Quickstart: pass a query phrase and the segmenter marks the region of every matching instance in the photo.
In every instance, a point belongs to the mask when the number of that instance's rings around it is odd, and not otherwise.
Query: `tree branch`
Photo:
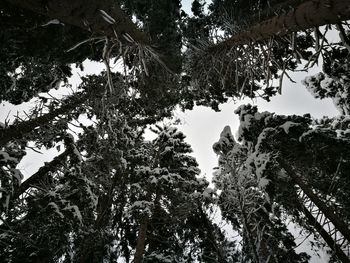
[[[0,146],[4,145],[8,142],[14,139],[19,139],[24,135],[31,132],[35,128],[46,124],[51,121],[59,115],[64,114],[77,107],[87,99],[89,95],[87,94],[81,94],[79,93],[69,97],[68,102],[63,104],[61,107],[48,113],[43,115],[36,118],[25,121],[20,122],[17,124],[11,125],[5,129],[0,129]]]
[[[35,173],[22,183],[12,196],[13,200],[17,199],[17,198],[30,188],[35,186],[36,185],[41,181],[47,177],[49,172],[55,171],[57,167],[63,165],[71,151],[70,150],[66,150],[66,151],[59,155],[54,158],[51,162],[47,163],[43,166]]]
[[[311,0],[303,3],[298,6],[284,15],[277,16],[259,23],[253,26],[248,30],[240,33],[210,48],[213,51],[228,47],[247,44],[263,40],[276,35],[281,36],[293,32],[305,30],[314,27],[321,26],[327,24],[334,24],[350,19],[350,15],[349,0]]]
[[[114,38],[117,36],[126,43],[130,41],[124,37],[129,38],[140,44],[147,45],[150,43],[149,38],[146,33],[139,30],[136,26],[120,7],[118,1],[108,0],[90,0],[86,1],[82,0],[12,0],[6,0],[8,2],[21,8],[28,9],[36,13],[47,16],[53,19],[57,19],[64,23],[76,26],[89,31],[95,35],[108,36]]]

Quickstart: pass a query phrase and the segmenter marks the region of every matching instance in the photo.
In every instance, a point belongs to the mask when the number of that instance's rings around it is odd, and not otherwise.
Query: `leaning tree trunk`
[[[279,36],[293,32],[305,30],[314,27],[321,26],[327,24],[335,24],[341,21],[350,19],[350,4],[349,0],[310,0],[299,5],[294,9],[284,15],[276,16],[270,19],[261,22],[253,26],[248,30],[240,33],[210,48],[212,50],[219,50],[225,47],[229,47],[239,45],[248,44],[252,42],[260,41],[276,35]]]
[[[73,109],[77,107],[89,98],[89,94],[78,93],[70,97],[65,101],[61,107],[48,113],[34,119],[27,120],[14,125],[10,125],[7,129],[0,129],[0,146],[4,145],[8,142],[14,139],[18,139],[31,132],[37,127],[44,125],[55,119],[58,116],[67,113]]]
[[[149,44],[149,38],[145,33],[139,30],[129,17],[126,16],[120,7],[118,1],[108,0],[87,0],[89,1],[80,0],[6,0],[10,3],[22,8],[28,9],[36,13],[47,16],[53,19],[57,19],[64,23],[76,26],[100,36],[108,36],[114,38],[118,37],[121,42],[135,41],[140,44],[146,45]]]
[[[327,206],[312,190],[302,179],[294,170],[290,165],[283,160],[284,159],[279,158],[278,161],[281,166],[287,173],[292,179],[296,185],[298,185],[300,188],[308,197],[318,208],[332,223],[339,232],[349,241],[350,241],[350,230],[347,224],[338,217],[333,209]]]
[[[217,261],[218,263],[222,263],[226,262],[227,258],[224,251],[222,249],[219,245],[217,241],[217,238],[214,233],[213,228],[212,222],[209,220],[207,215],[203,209],[201,204],[199,202],[197,205],[200,217],[199,219],[203,222],[203,224],[205,227],[205,229],[201,229],[201,230],[204,234],[208,235],[211,241],[211,244],[217,253]]]
[[[260,258],[258,254],[258,252],[256,248],[256,243],[253,237],[253,234],[250,228],[250,225],[248,221],[244,205],[244,202],[241,196],[240,197],[240,210],[242,217],[243,228],[246,234],[248,243],[250,250],[254,263],[260,263]]]
[[[238,18],[238,23],[242,22],[247,25],[247,27],[255,25],[261,22],[272,18],[279,14],[284,14],[298,6],[302,3],[306,1],[304,0],[284,0],[277,3],[276,3],[258,11],[255,12],[257,13],[250,16],[245,16],[242,19]],[[243,27],[242,30],[244,29]]]
[[[16,189],[13,195],[12,194],[12,199],[15,200],[30,188],[35,187],[39,185],[41,181],[43,181],[47,178],[48,178],[49,173],[54,171],[58,168],[57,167],[61,166],[65,164],[66,160],[69,155],[71,151],[70,150],[66,150],[66,151],[59,155],[54,158],[51,162],[47,163],[43,166],[35,173],[30,177],[22,183],[20,185],[17,190]]]
[[[307,209],[301,201],[299,204],[307,220],[310,225],[314,226],[315,229],[321,236],[327,244],[334,252],[337,257],[344,263],[350,263],[350,260],[342,250],[339,246],[339,245],[335,243],[333,239],[329,234],[322,226],[313,216]]]
[[[291,177],[295,184],[299,186],[300,188],[309,199],[324,215],[327,220],[334,225],[336,231],[338,231],[344,238],[344,242],[350,242],[350,231],[348,225],[338,217],[334,210],[325,204],[311,189],[294,170],[290,165],[280,158],[277,160],[281,166],[287,173]],[[342,262],[350,262],[350,260],[347,255],[343,252],[336,242],[338,241],[333,239],[330,235],[320,224],[305,207],[301,200],[299,205],[304,208],[302,210],[309,223],[314,226],[316,230],[321,236]]]

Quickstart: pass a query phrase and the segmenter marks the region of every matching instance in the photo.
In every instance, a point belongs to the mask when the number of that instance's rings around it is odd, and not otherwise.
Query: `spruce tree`
[[[245,105],[238,108],[236,112],[240,117],[241,122],[238,134],[238,139],[242,144],[237,144],[231,135],[221,140],[226,145],[231,145],[231,151],[226,151],[226,162],[233,167],[239,167],[235,173],[238,179],[242,177],[250,182],[250,176],[256,174],[256,188],[262,185],[261,194],[265,195],[269,203],[274,203],[275,211],[284,211],[303,227],[312,231],[316,231],[316,235],[321,235],[336,257],[343,262],[347,262],[347,255],[341,250],[349,244],[349,235],[347,208],[349,203],[342,197],[342,193],[347,193],[348,180],[346,175],[348,170],[346,156],[348,155],[349,143],[348,139],[344,133],[345,126],[340,125],[347,119],[342,117],[313,122],[309,115],[301,116],[281,116],[266,112],[258,112],[256,106]],[[340,233],[344,237],[343,248],[332,235],[332,230]],[[319,224],[327,224],[331,221],[335,228],[327,233]],[[223,152],[219,143],[213,146],[221,156]],[[309,207],[313,213],[315,209],[324,216],[322,220],[316,214],[310,214]],[[245,175],[244,170],[236,164],[243,163],[249,172]],[[228,187],[240,186],[236,178]],[[334,126],[329,125],[333,121]],[[246,149],[242,153],[241,148]],[[256,200],[253,204],[258,204]],[[342,186],[338,185],[338,181]]]

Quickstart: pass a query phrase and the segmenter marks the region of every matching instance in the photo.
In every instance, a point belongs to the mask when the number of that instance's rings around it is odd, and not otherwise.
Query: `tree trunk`
[[[39,182],[47,178],[49,172],[56,171],[57,167],[63,165],[66,161],[67,158],[71,151],[67,150],[66,151],[59,155],[54,158],[51,162],[47,163],[25,181],[24,181],[14,193],[12,197],[12,199],[16,199],[27,190],[32,187],[34,187],[39,184]]]
[[[95,230],[95,232],[103,232],[106,228],[108,226],[111,215],[113,202],[114,192],[120,192],[124,184],[118,186],[121,188],[116,188],[121,174],[117,172],[112,178],[111,184],[108,190],[105,194],[101,194],[98,198],[98,202],[96,212],[97,216],[93,224],[90,228],[91,230]],[[103,262],[103,252],[96,253],[94,245],[96,239],[91,235],[87,235],[82,241],[80,247],[80,253],[78,262],[82,263],[93,262]],[[98,255],[102,256],[99,259]]]
[[[253,26],[265,20],[267,20],[281,13],[285,13],[298,6],[302,3],[306,1],[304,0],[284,0],[271,6],[269,4],[267,8],[265,8],[260,10],[256,12],[258,14],[253,14],[253,16],[249,17],[244,16],[246,17],[243,19],[239,19],[238,23],[242,22],[248,26]]]
[[[301,202],[300,205],[305,216],[309,224],[315,227],[316,231],[320,234],[329,247],[330,248],[334,251],[335,255],[344,263],[350,263],[350,260],[341,249],[334,241],[333,239],[322,226],[313,216],[306,208]]]
[[[141,44],[146,45],[150,43],[147,35],[139,30],[129,17],[126,16],[120,7],[118,1],[108,0],[88,0],[90,1],[79,0],[6,0],[10,3],[22,8],[28,9],[36,13],[47,16],[53,19],[57,19],[64,23],[76,26],[88,30],[96,35],[103,36],[109,36],[113,38],[118,37],[120,41],[129,42],[124,38],[127,34],[131,39]]]
[[[217,254],[217,261],[218,263],[222,263],[227,262],[227,257],[226,257],[224,252],[220,246],[218,244],[217,239],[213,231],[213,229],[212,222],[208,219],[207,215],[203,210],[202,205],[199,203],[197,204],[200,217],[200,219],[203,223],[205,227],[206,228],[201,231],[209,236],[212,243],[213,248],[216,250]]]
[[[254,263],[258,263],[260,262],[260,258],[258,254],[258,252],[256,248],[256,244],[251,231],[249,222],[248,222],[244,205],[244,202],[241,195],[240,198],[240,211],[242,215],[243,230],[245,231],[249,245],[250,250],[253,258]]]
[[[141,222],[140,225],[137,242],[133,263],[140,263],[142,262],[145,248],[147,234],[148,222],[148,218],[144,218]]]
[[[248,30],[238,34],[210,48],[212,50],[219,50],[223,48],[239,45],[248,44],[252,42],[260,41],[276,35],[279,36],[294,32],[308,29],[314,27],[321,26],[327,24],[334,24],[344,20],[350,19],[350,5],[349,0],[310,0],[299,5],[293,10],[284,15],[276,16],[270,19],[261,22],[252,27]]]
[[[63,105],[59,108],[41,116],[34,119],[27,120],[14,125],[10,125],[7,129],[0,129],[0,146],[4,145],[8,142],[14,139],[20,139],[24,135],[29,133],[37,127],[44,125],[48,123],[61,114],[65,114],[71,110],[77,107],[82,103],[88,98],[88,94],[83,94],[79,93],[70,97],[68,102]]]
[[[319,210],[323,212],[326,217],[330,220],[338,231],[349,241],[350,241],[350,231],[347,224],[338,217],[332,208],[328,207],[312,190],[302,179],[293,169],[290,165],[280,158],[278,158],[278,161],[281,166],[293,180],[302,190],[309,198],[318,208]]]

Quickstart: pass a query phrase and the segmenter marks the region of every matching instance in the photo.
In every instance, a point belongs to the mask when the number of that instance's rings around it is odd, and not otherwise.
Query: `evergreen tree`
[[[150,144],[146,145],[142,153],[137,155],[143,158],[143,161],[139,160],[135,168],[138,178],[136,191],[142,196],[134,195],[130,210],[135,213],[134,217],[139,218],[140,226],[138,233],[138,240],[136,248],[134,262],[140,262],[143,256],[145,262],[194,262],[198,260],[202,262],[233,262],[235,255],[227,242],[221,233],[209,219],[207,215],[203,210],[203,203],[207,203],[206,198],[206,188],[208,184],[205,180],[196,178],[199,173],[195,159],[187,154],[191,152],[190,146],[184,142],[184,135],[173,128],[169,127],[159,128],[155,131],[159,136]]]
[[[240,117],[240,125],[238,135],[241,145],[236,143],[231,135],[221,141],[230,146],[232,150],[227,151],[227,163],[232,164],[242,163],[247,166],[248,174],[247,176],[238,165],[237,177],[241,176],[247,181],[253,173],[257,176],[256,189],[260,184],[269,204],[275,203],[275,211],[285,211],[295,219],[299,224],[307,229],[311,229],[314,225],[317,232],[323,237],[338,259],[346,262],[347,258],[332,238],[328,241],[329,235],[325,237],[322,228],[318,227],[317,219],[313,218],[306,209],[307,204],[298,193],[300,188],[308,197],[309,202],[313,202],[317,208],[335,227],[344,236],[346,245],[349,231],[348,224],[348,202],[340,195],[347,192],[348,185],[347,174],[348,169],[346,157],[350,148],[348,139],[343,131],[348,129],[342,124],[346,118],[340,117],[333,120],[318,121],[313,123],[310,116],[281,116],[266,112],[258,113],[256,106],[246,105],[238,108],[236,112]],[[240,184],[235,181],[227,185],[231,187]],[[220,144],[213,146],[221,154]],[[242,154],[241,148],[245,149],[246,155]],[[334,185],[341,182],[342,186]],[[330,126],[332,121],[335,126]],[[253,204],[258,204],[256,200]]]
[[[345,1],[337,1],[329,5],[321,1],[283,1],[279,3],[272,1],[214,1],[209,7],[210,12],[205,18],[198,12],[198,19],[190,19],[184,34],[196,36],[190,41],[186,71],[192,87],[190,97],[195,98],[196,104],[210,106],[217,111],[219,104],[225,102],[230,98],[248,97],[252,98],[261,97],[268,100],[276,94],[281,92],[283,77],[288,76],[288,72],[296,69],[299,64],[303,64],[307,67],[316,63],[321,50],[328,44],[323,35],[317,27],[329,23],[337,23],[339,18],[348,16],[341,5],[345,5]],[[315,26],[315,38],[311,33]],[[223,31],[218,33],[218,27]],[[327,16],[327,21],[322,20]],[[266,8],[260,11],[260,7]]]
[[[349,75],[348,71],[349,67],[349,50],[344,47],[336,46],[327,51],[323,56],[323,71],[313,76],[306,77],[303,83],[306,87],[309,92],[316,98],[324,99],[325,98],[331,98],[333,101],[336,107],[342,115],[350,115],[350,106],[349,83],[348,85]]]
[[[229,127],[225,127],[221,134],[220,139],[213,147],[215,152],[219,155],[219,166],[215,174],[214,181],[217,188],[221,191],[219,203],[224,217],[231,222],[233,227],[240,235],[242,239],[242,261],[263,262],[308,262],[309,256],[303,252],[299,254],[295,252],[296,243],[294,241],[294,237],[289,232],[281,219],[281,211],[273,207],[273,201],[265,191],[269,183],[269,179],[264,177],[263,170],[267,163],[268,156],[259,156],[256,160],[247,146],[238,144],[233,137]]]

